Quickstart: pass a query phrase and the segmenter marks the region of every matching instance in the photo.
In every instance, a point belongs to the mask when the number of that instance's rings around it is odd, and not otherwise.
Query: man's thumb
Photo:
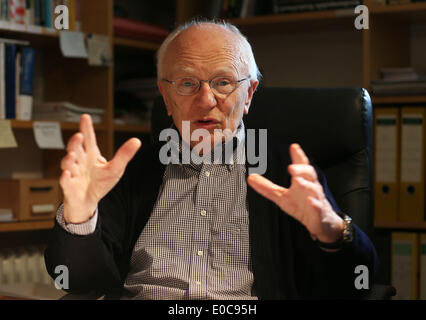
[[[123,172],[128,163],[134,156],[142,144],[140,140],[136,138],[131,138],[122,145],[117,151],[114,157],[110,162],[110,167],[116,172],[120,174]]]

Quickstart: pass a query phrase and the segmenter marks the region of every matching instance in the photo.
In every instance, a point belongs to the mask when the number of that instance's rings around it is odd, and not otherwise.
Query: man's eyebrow
[[[229,67],[221,67],[212,71],[212,76],[223,75],[230,75],[235,76],[235,73],[233,69]],[[177,66],[174,68],[174,72],[177,73],[183,73],[192,75],[196,76],[197,74],[197,72],[195,68],[184,66]]]
[[[196,70],[190,67],[187,67],[177,66],[174,68],[174,72],[177,73],[181,73],[196,74]]]
[[[234,75],[234,73],[233,69],[226,67],[222,68],[220,68],[215,70],[214,73],[214,75],[224,74],[229,75]]]

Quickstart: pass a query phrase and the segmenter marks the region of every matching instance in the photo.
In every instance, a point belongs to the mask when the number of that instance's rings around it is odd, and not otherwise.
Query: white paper
[[[11,126],[11,124],[10,120],[0,120],[0,148],[15,148],[18,146],[14,135]]]
[[[62,53],[64,57],[75,58],[87,58],[88,56],[85,44],[84,38],[84,34],[80,32],[60,31],[60,46]]]
[[[28,25],[27,28],[27,30],[29,33],[42,34],[43,30],[44,29],[40,26],[34,25]]]
[[[402,123],[401,154],[401,182],[421,182],[423,159],[422,160],[423,134],[422,125],[423,121],[422,114],[404,114],[402,119],[422,119],[422,123],[414,123],[406,124]]]
[[[88,59],[89,65],[96,66],[107,66],[111,65],[112,61],[111,47],[108,37],[103,35],[92,34],[88,36]]]
[[[26,31],[26,26],[24,24],[10,23],[9,28],[11,29],[9,30],[20,31]]]
[[[13,221],[14,219],[12,209],[8,208],[0,208],[0,222],[4,222]]]
[[[11,23],[7,21],[1,20],[0,21],[0,29],[10,30],[8,29],[10,29],[10,25]]]
[[[376,118],[376,137],[375,135],[376,150],[375,154],[376,168],[375,173],[377,182],[396,182],[397,147],[396,143],[397,139],[396,116],[392,115],[378,115]],[[395,121],[395,124],[382,124],[378,123],[378,120]]]
[[[34,132],[35,140],[40,149],[65,149],[64,145],[60,126],[60,122],[41,122],[35,121],[33,127]]]

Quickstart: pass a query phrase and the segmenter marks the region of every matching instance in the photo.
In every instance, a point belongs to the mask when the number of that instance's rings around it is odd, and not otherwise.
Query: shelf
[[[114,124],[114,131],[116,132],[120,132],[139,133],[149,133],[151,132],[151,128],[150,125],[130,125]]]
[[[12,120],[11,119],[11,124],[13,129],[33,129],[33,125],[34,121],[33,121]],[[61,122],[61,129],[64,130],[79,130],[79,123],[69,122]],[[94,124],[94,129],[100,131],[105,130],[105,124]],[[46,121],[41,121],[44,122]]]
[[[314,11],[295,13],[274,14],[262,16],[256,16],[244,18],[236,18],[228,20],[239,27],[244,32],[260,34],[264,32],[271,33],[282,33],[303,32],[305,31],[312,32],[312,30],[318,31],[322,29],[326,30],[332,28],[354,29],[353,23],[355,14],[353,9],[346,9]]]
[[[4,21],[0,20],[0,32],[3,33],[14,33],[32,35],[36,35],[42,37],[49,37],[58,38],[59,36],[59,31],[55,29],[32,25],[30,26],[18,24],[11,23],[7,21]]]
[[[417,230],[426,230],[426,222],[408,222],[397,221],[393,222],[375,222],[374,226],[375,228],[386,229],[396,229]]]
[[[118,47],[122,47],[139,50],[155,51],[160,47],[160,43],[138,40],[137,40],[118,37],[114,38],[114,45]]]
[[[372,97],[372,102],[375,104],[399,104],[420,103],[426,103],[426,96],[386,96],[382,97]]]
[[[377,5],[379,6],[371,6],[370,11],[371,14],[393,13],[399,14],[405,12],[409,12],[426,11],[426,3],[412,3],[408,4],[388,5],[383,6]]]
[[[321,20],[326,20],[339,18],[352,17],[355,15],[353,9],[341,9],[339,10],[310,11],[307,12],[293,13],[275,14],[263,16],[256,16],[244,18],[238,18],[232,19],[229,21],[240,26],[253,25],[294,22]]]
[[[35,221],[13,222],[1,222],[0,225],[0,232],[11,232],[18,231],[39,230],[45,230],[53,228],[54,224],[54,222],[53,217],[51,220]]]
[[[256,16],[244,18],[235,18],[228,20],[246,32],[250,32],[254,33],[259,32],[268,31],[268,33],[275,32],[313,31],[318,31],[318,27],[320,28],[339,27],[355,29],[353,25],[355,15],[354,8],[341,8],[343,9],[301,12],[293,13],[273,14],[262,16]],[[426,3],[413,3],[409,4],[378,6],[370,6],[369,12],[373,20],[375,15],[382,15],[395,16],[395,18],[408,20],[414,22],[426,22]],[[292,26],[297,24],[297,28]]]
[[[59,32],[55,29],[49,29],[44,27],[19,25],[13,24],[0,20],[0,37],[26,41],[28,41],[32,47],[43,47],[45,46],[50,47],[59,45]]]

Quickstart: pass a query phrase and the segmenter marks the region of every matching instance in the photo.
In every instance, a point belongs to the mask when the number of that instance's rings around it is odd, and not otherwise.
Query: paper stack
[[[82,114],[89,114],[92,118],[93,123],[102,123],[103,119],[104,110],[97,108],[90,108],[78,106],[69,102],[36,102],[34,109],[34,120],[47,121],[75,122],[79,122]]]
[[[4,209],[0,208],[0,222],[7,222],[12,221],[14,220],[13,215],[13,213],[11,209]]]

